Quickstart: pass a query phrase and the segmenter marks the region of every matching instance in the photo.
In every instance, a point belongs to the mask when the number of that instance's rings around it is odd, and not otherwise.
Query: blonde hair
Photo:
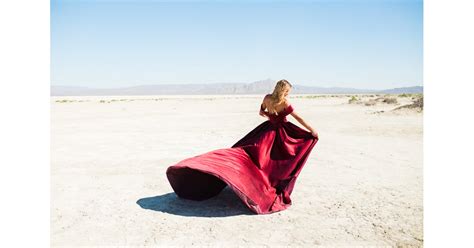
[[[288,87],[292,88],[292,87],[291,83],[284,79],[282,79],[277,82],[271,95],[270,96],[270,101],[271,99],[269,106],[267,106],[269,114],[273,114],[278,115],[277,110],[276,112],[276,107],[286,101],[285,97],[284,93],[285,94],[284,90]]]

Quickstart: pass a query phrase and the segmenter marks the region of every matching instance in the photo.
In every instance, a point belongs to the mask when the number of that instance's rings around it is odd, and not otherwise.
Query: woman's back
[[[286,111],[287,113],[291,106],[291,105],[287,99],[283,99],[285,100],[281,103],[277,105],[274,105],[274,101],[271,97],[271,94],[267,94],[264,99],[264,101],[265,105],[268,110],[267,114],[272,115],[278,116],[279,115],[286,115],[290,113],[288,113],[285,114]],[[269,106],[273,106],[272,110],[276,112],[277,113],[271,113],[270,110]],[[262,108],[263,112],[265,109],[266,108]]]

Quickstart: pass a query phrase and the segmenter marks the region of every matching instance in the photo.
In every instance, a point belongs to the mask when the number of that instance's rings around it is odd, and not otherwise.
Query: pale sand
[[[379,104],[373,107],[360,104],[347,104],[349,97],[290,98],[296,111],[320,132],[320,137],[297,181],[292,196],[293,205],[289,209],[269,215],[253,215],[227,187],[220,195],[207,201],[195,202],[177,198],[167,180],[165,173],[166,168],[183,159],[217,149],[229,147],[266,119],[257,113],[262,96],[181,96],[51,97],[51,180],[51,242],[53,246],[68,245],[143,245],[178,246],[201,245],[233,247],[238,246],[299,246],[330,245],[423,246],[423,114],[409,111],[372,114],[376,111],[392,109],[399,105]],[[288,120],[301,127],[297,121],[289,116]],[[411,98],[397,98],[408,104]],[[65,98],[74,102],[56,102]]]

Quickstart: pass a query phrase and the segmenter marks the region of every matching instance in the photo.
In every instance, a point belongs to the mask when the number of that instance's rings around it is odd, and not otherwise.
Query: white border
[[[49,23],[50,17],[49,1],[31,0],[27,1],[0,1],[0,30],[1,34],[0,45],[0,85],[2,94],[0,98],[1,114],[0,142],[1,160],[1,204],[0,216],[2,228],[2,247],[49,247],[50,211],[50,125],[49,69],[50,49]]]
[[[1,206],[2,242],[15,246],[27,246],[42,247],[49,246],[50,200],[50,100],[49,96],[50,68],[49,1],[29,0],[31,1],[0,1],[0,28],[2,35],[0,50],[1,90],[0,104],[1,108],[1,161],[2,169],[1,188],[2,202]],[[473,123],[474,92],[472,88],[474,67],[472,60],[474,53],[472,2],[459,0],[443,1],[425,0],[424,5],[424,86],[425,91],[424,140],[425,203],[424,236],[426,247],[455,247],[471,245],[471,224],[473,220],[474,206],[472,202],[473,176]]]
[[[472,246],[472,225],[474,207],[472,202],[474,177],[472,168],[474,164],[472,157],[474,150],[472,143],[474,126],[473,119],[474,94],[472,85],[474,68],[472,60],[474,53],[473,25],[474,21],[472,17],[473,6],[472,1],[465,0],[445,1],[428,0],[424,2],[424,89],[425,93],[424,138],[424,215],[425,247],[465,247]]]

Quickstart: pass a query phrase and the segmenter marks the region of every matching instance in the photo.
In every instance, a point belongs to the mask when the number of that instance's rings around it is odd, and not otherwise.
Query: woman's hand
[[[319,136],[317,131],[313,130],[311,133],[313,137],[318,138],[319,140]]]
[[[260,110],[259,114],[264,117],[266,117],[267,116],[265,111],[264,111],[260,109]]]

